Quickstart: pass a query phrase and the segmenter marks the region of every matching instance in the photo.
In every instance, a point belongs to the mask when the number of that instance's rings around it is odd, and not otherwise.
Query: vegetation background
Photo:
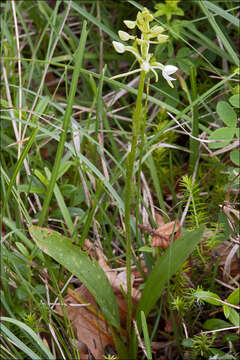
[[[149,1],[45,0],[11,0],[1,2],[1,201],[2,208],[1,267],[1,359],[82,359],[81,336],[77,334],[66,312],[61,317],[54,305],[64,302],[67,291],[76,289],[82,283],[93,293],[104,316],[114,328],[113,301],[105,310],[101,301],[108,301],[114,295],[97,280],[92,261],[86,260],[86,272],[93,274],[92,279],[73,276],[70,268],[75,254],[84,261],[85,255],[72,248],[72,242],[82,249],[86,238],[100,248],[111,268],[126,270],[126,250],[124,217],[126,194],[126,162],[132,139],[132,121],[137,95],[139,73],[112,81],[113,76],[136,69],[138,65],[131,53],[117,54],[111,41],[119,41],[118,30],[128,31],[123,21],[136,19],[137,14],[145,5],[153,15],[157,24],[165,28],[170,41],[153,47],[154,57],[162,63],[179,67],[172,89],[160,73],[158,83],[150,74],[147,113],[138,144],[132,181],[131,206],[132,235],[131,250],[127,257],[141,279],[137,290],[144,294],[137,320],[139,346],[128,346],[129,338],[112,330],[114,346],[98,349],[106,359],[129,358],[152,359],[237,359],[239,355],[239,271],[239,115],[239,2],[229,0]],[[32,226],[32,239],[28,230],[33,224],[53,230],[72,240],[59,259],[61,236],[50,231],[52,250],[40,245],[43,231],[37,234]],[[168,238],[170,246],[168,250],[151,246],[152,237],[160,226],[160,221],[173,224]],[[183,236],[182,246],[170,236],[179,222]],[[85,358],[94,359],[93,354],[88,346]],[[151,295],[155,299],[146,311]],[[147,279],[153,268],[155,276]],[[171,259],[171,273],[167,259]]]

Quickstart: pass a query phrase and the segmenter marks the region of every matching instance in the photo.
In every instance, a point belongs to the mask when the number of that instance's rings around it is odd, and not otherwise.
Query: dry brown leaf
[[[122,294],[122,292],[121,287],[126,294],[127,292],[126,275],[125,276],[125,282],[123,279],[123,272],[121,273],[121,277],[114,272],[107,264],[103,254],[101,250],[100,249],[96,249],[96,250],[98,257],[98,262],[104,271],[109,281],[113,288],[115,294]],[[139,301],[141,295],[140,291],[139,291],[133,287],[134,280],[135,278],[133,273],[132,276],[132,297],[135,304]],[[126,270],[125,269],[125,274],[126,274]]]
[[[104,359],[104,350],[106,346],[110,344],[113,345],[113,339],[109,329],[106,323],[101,315],[98,310],[95,300],[91,294],[84,285],[83,285],[78,288],[73,291],[73,290],[68,289],[68,295],[64,298],[64,302],[66,305],[66,310],[68,314],[71,324],[75,332],[77,339],[80,343],[80,344],[84,343],[91,352],[96,359]],[[85,300],[85,304],[92,304],[89,306],[72,306],[69,304],[77,304],[82,303],[83,298]],[[81,358],[87,358],[88,352],[83,352],[83,347],[81,347],[81,352],[80,354]],[[61,315],[63,315],[62,308],[58,305],[55,310]]]
[[[88,348],[96,359],[104,359],[104,350],[107,345],[113,345],[113,339],[110,331],[102,315],[99,311],[94,298],[84,285],[81,285],[80,287],[74,290],[68,289],[68,294],[64,299],[64,301],[69,318],[75,332],[78,343],[86,345],[86,350]],[[126,299],[122,292],[127,293],[126,278],[126,268],[118,275],[115,270],[109,267],[106,261],[102,250],[98,248],[94,249],[94,245],[86,238],[85,245],[85,250],[88,250],[90,256],[93,257],[95,252],[97,255],[97,261],[104,271],[113,289],[116,299],[118,305],[121,324],[123,328],[123,335],[126,323],[127,307]],[[141,295],[140,291],[133,287],[135,276],[132,274],[132,296],[133,304],[137,305]],[[87,351],[83,352],[81,345],[80,355],[83,359],[87,358]],[[59,314],[63,315],[61,307],[57,305],[56,309]],[[89,305],[80,307],[72,306],[69,304],[85,304]]]
[[[152,239],[151,245],[157,247],[161,247],[165,249],[169,247],[173,231],[174,231],[174,241],[182,235],[181,232],[180,223],[178,220],[175,224],[175,220],[166,224],[159,226],[157,230],[155,230]]]
[[[174,240],[175,240],[181,236],[181,230],[180,223],[181,222],[177,221],[178,222],[172,221],[165,224],[163,218],[160,214],[156,212],[155,214],[155,218],[158,225],[158,227],[156,230],[151,228],[150,226],[146,226],[141,224],[137,224],[139,228],[145,231],[150,235],[152,235],[152,238],[151,245],[155,247],[160,247],[166,250],[169,246],[171,241],[173,230],[174,232]]]
[[[163,218],[161,214],[157,212],[155,212],[155,220],[157,225],[160,226],[164,225],[165,223]]]
[[[227,280],[229,276],[230,275],[234,277],[238,274],[239,274],[239,259],[237,255],[238,245],[234,244],[229,241],[225,241],[217,245],[215,251],[217,251],[218,256],[219,260],[219,265],[220,267],[223,271],[224,278]]]

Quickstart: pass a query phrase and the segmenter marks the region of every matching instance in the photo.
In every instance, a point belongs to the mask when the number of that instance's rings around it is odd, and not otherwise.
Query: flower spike
[[[177,66],[171,65],[164,65],[160,63],[155,61],[153,54],[149,52],[150,46],[152,44],[160,44],[168,41],[168,35],[161,34],[166,30],[162,26],[156,25],[151,27],[150,24],[154,19],[148,9],[144,8],[141,12],[138,12],[136,21],[124,20],[124,24],[131,30],[137,26],[141,33],[141,38],[128,34],[129,33],[121,30],[118,32],[119,38],[123,41],[134,40],[134,46],[127,46],[121,43],[122,42],[113,41],[114,48],[118,53],[122,54],[126,51],[131,52],[136,58],[139,63],[139,68],[135,70],[122,74],[117,75],[111,78],[114,79],[124,76],[128,76],[141,71],[148,73],[151,71],[154,74],[156,83],[158,80],[158,75],[155,69],[162,71],[162,75],[166,80],[168,82],[169,86],[174,87],[172,83],[176,79],[170,76],[178,70]]]

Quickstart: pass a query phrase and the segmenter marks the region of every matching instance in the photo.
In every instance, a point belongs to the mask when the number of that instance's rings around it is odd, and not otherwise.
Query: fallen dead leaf
[[[68,314],[70,322],[74,330],[79,343],[80,357],[88,359],[88,348],[96,359],[104,359],[104,349],[109,344],[113,345],[113,339],[110,330],[107,325],[107,324],[99,311],[96,303],[93,297],[84,285],[74,290],[68,289],[68,295],[64,299],[64,303],[66,306],[66,310]],[[56,311],[61,315],[63,315],[62,307],[57,304]],[[74,306],[71,304],[80,304],[83,306]],[[83,346],[84,343],[86,347]]]
[[[64,302],[68,316],[75,333],[79,346],[78,347],[81,359],[88,359],[88,348],[96,359],[104,359],[104,350],[107,345],[114,345],[113,338],[110,329],[98,308],[94,298],[84,285],[81,285],[80,287],[74,290],[68,289],[68,295],[64,298]],[[102,251],[100,248],[94,248],[93,244],[86,238],[84,249],[88,251],[92,258],[96,252],[98,262],[107,276],[115,294],[119,310],[120,319],[124,334],[125,330],[127,311],[127,303],[123,292],[127,293],[126,278],[126,268],[118,274],[115,270],[109,267]],[[132,297],[133,303],[136,307],[142,293],[134,287],[135,276],[133,272],[132,277]],[[63,315],[62,307],[58,305],[56,308],[57,314]],[[71,304],[80,304],[83,306],[74,306]]]
[[[144,230],[150,235],[152,235],[152,238],[151,245],[155,247],[160,247],[164,249],[168,248],[170,244],[172,236],[173,231],[174,233],[174,241],[182,235],[181,232],[180,223],[178,220],[177,222],[173,221],[164,224],[161,216],[158,216],[157,221],[158,219],[158,224],[160,223],[159,227],[155,230],[148,226],[143,225],[139,224],[138,227],[143,230]]]
[[[172,236],[173,231],[174,233],[174,241],[182,235],[181,232],[180,223],[178,220],[177,222],[173,221],[160,226],[159,226],[152,236],[152,240],[151,245],[156,247],[160,247],[164,249],[168,248],[170,244]]]
[[[224,241],[216,246],[215,252],[217,252],[217,255],[219,259],[219,266],[221,270],[222,268],[224,280],[228,280],[230,276],[235,277],[239,272],[239,259],[237,255],[237,253],[239,246],[229,241]]]

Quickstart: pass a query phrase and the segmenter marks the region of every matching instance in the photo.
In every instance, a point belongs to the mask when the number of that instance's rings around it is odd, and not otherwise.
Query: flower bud
[[[161,26],[155,25],[151,28],[151,32],[156,34],[156,37],[159,33],[160,34],[166,30]]]
[[[134,39],[134,36],[129,35],[127,32],[122,31],[118,31],[119,38],[124,41],[127,41],[131,39]]]
[[[114,48],[116,51],[116,52],[120,53],[124,53],[125,51],[125,45],[123,45],[123,44],[119,42],[113,41],[112,43]]]
[[[130,29],[134,29],[136,25],[136,22],[135,21],[125,20],[124,21],[125,25]]]
[[[159,34],[157,37],[158,43],[161,44],[159,43],[163,43],[167,41],[168,41],[168,36],[166,35]]]

